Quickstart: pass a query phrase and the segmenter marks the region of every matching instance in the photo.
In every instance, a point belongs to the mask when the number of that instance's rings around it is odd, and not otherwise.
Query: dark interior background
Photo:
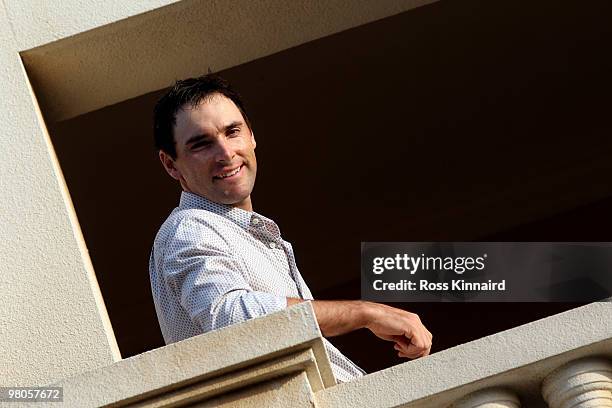
[[[296,47],[222,72],[243,95],[255,129],[259,170],[253,198],[255,210],[274,219],[296,251],[297,264],[317,299],[359,298],[360,241],[612,241],[612,156],[610,104],[611,86],[612,3],[608,1],[515,1],[444,0],[424,7]],[[178,201],[179,189],[163,170],[152,147],[151,112],[162,90],[49,126],[123,357],[127,357],[163,345],[152,301],[148,275],[148,257],[155,232]],[[578,306],[574,304],[432,304],[395,304],[418,313],[434,335],[434,352]],[[334,343],[369,372],[400,363],[392,347],[364,330],[337,338]]]

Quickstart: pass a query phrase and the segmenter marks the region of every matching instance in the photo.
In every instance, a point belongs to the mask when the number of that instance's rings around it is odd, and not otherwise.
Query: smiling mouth
[[[237,168],[226,173],[221,174],[213,177],[213,179],[217,179],[216,180],[228,178],[234,176],[239,173],[242,168],[244,165],[244,164],[237,167]]]

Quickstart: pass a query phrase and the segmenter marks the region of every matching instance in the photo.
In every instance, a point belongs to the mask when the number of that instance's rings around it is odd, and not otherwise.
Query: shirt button
[[[260,223],[260,219],[256,217],[253,217],[251,220],[251,224],[255,226],[259,225]]]
[[[270,242],[269,246],[270,246],[271,249],[275,249],[277,246],[278,245],[274,242]]]

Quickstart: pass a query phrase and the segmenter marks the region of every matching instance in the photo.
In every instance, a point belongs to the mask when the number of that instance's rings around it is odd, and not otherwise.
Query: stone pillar
[[[563,366],[554,371],[546,377],[542,385],[542,395],[551,408],[612,408],[612,362],[606,359],[593,357],[574,361]]]
[[[477,391],[468,395],[452,405],[451,408],[519,408],[521,407],[519,398],[512,392],[504,389],[494,388]]]

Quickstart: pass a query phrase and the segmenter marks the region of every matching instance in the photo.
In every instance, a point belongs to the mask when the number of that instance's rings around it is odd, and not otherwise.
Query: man
[[[250,122],[239,97],[223,79],[210,75],[179,81],[156,105],[154,117],[155,140],[161,162],[168,174],[179,182],[183,190],[179,205],[169,216],[156,236],[150,260],[151,282],[155,305],[162,333],[167,344],[279,310],[304,300],[312,300],[312,296],[297,268],[291,245],[282,239],[277,225],[271,220],[253,211],[251,196],[255,181],[257,168],[255,152],[256,143]],[[312,301],[313,306],[322,334],[329,337],[366,327],[380,338],[393,342],[400,357],[415,358],[429,354],[432,336],[415,314],[383,305],[360,301]],[[325,339],[325,343],[336,379],[344,382],[363,375],[363,371]]]

